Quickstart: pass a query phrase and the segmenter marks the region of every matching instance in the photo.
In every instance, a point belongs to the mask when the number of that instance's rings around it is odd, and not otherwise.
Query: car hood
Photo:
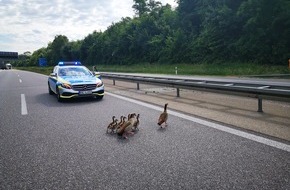
[[[100,81],[99,79],[94,76],[61,76],[63,77],[59,77],[59,82],[67,82],[71,84],[82,83],[96,83]]]

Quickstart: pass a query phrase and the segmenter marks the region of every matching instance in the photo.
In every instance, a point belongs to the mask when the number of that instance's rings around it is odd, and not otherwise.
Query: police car
[[[75,98],[82,97],[94,97],[102,99],[104,95],[104,85],[102,81],[100,76],[96,73],[91,72],[88,68],[84,66],[79,62],[59,62],[57,66],[54,67],[53,72],[49,75],[48,80],[48,90],[50,95],[56,94],[58,101],[65,99]]]

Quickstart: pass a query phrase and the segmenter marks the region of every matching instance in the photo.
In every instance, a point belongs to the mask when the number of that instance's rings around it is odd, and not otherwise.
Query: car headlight
[[[101,81],[97,83],[97,87],[101,87],[103,84],[103,82]]]
[[[71,89],[72,87],[70,84],[66,83],[62,83],[61,85],[62,87],[67,89]]]

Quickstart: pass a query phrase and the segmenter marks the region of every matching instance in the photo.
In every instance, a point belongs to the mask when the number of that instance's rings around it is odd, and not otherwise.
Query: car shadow
[[[81,98],[63,99],[60,103],[57,99],[56,95],[50,95],[47,93],[41,93],[43,94],[38,94],[36,97],[37,102],[42,104],[48,107],[59,107],[60,105],[63,106],[68,106],[78,104],[84,104],[100,102],[103,100],[99,98],[87,97]]]

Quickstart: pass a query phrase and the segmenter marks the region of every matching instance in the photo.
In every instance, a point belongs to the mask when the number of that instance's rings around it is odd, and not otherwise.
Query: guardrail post
[[[177,88],[177,97],[180,97],[180,90],[181,89]]]
[[[258,97],[258,112],[262,112],[261,113],[263,112],[262,105],[262,98],[260,97]]]
[[[137,83],[137,90],[140,90],[139,83]]]
[[[115,79],[113,79],[113,84],[115,87]]]

